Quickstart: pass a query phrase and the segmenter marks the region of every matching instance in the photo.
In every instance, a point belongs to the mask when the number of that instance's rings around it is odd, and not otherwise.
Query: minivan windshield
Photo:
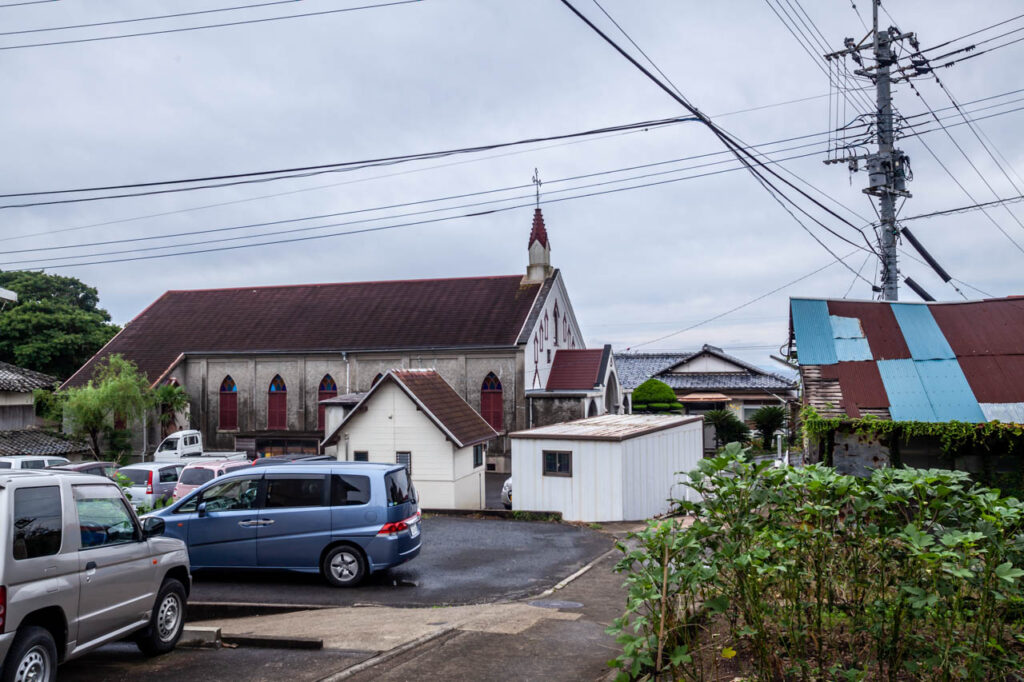
[[[133,484],[140,485],[144,485],[148,483],[151,471],[147,469],[131,469],[123,468],[118,471],[119,474],[128,478]]]
[[[178,439],[167,439],[159,446],[158,451],[168,451],[177,449]]]
[[[411,500],[413,496],[413,488],[406,469],[404,468],[387,473],[385,477],[385,485],[387,492],[389,507],[407,502]]]
[[[186,468],[182,473],[179,482],[184,485],[200,485],[215,478],[213,469],[194,468],[190,469]]]

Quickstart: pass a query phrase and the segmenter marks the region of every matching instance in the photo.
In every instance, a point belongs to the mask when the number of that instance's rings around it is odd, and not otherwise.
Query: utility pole
[[[895,147],[895,135],[891,94],[891,66],[895,61],[892,54],[892,42],[907,39],[914,40],[914,33],[900,33],[894,26],[884,31],[879,31],[878,14],[880,0],[871,0],[873,21],[871,32],[858,43],[851,38],[845,40],[846,49],[825,55],[826,60],[842,59],[849,55],[861,68],[854,70],[854,74],[871,79],[874,83],[876,92],[876,109],[874,119],[876,151],[872,153],[844,156],[825,160],[826,164],[846,162],[852,172],[859,170],[861,160],[865,163],[869,178],[868,185],[862,192],[878,198],[880,222],[879,233],[879,254],[881,261],[881,299],[889,301],[898,301],[897,227],[895,203],[898,196],[908,198],[912,195],[906,190],[908,156]],[[874,65],[865,67],[860,52],[871,49]]]

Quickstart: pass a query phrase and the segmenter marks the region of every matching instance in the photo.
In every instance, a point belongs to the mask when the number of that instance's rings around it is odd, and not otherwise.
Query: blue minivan
[[[421,527],[416,492],[405,467],[401,464],[322,462],[237,469],[213,480],[173,504],[150,514],[165,520],[165,535],[186,541],[192,569],[256,568],[321,573],[330,584],[341,587],[354,586],[371,573],[401,564],[417,556],[421,545]]]

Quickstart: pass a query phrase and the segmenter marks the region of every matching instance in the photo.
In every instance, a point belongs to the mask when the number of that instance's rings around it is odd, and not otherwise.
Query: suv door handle
[[[97,566],[96,562],[94,561],[89,561],[86,565],[86,567],[85,567],[87,571],[92,570],[96,570]]]
[[[268,525],[273,525],[275,520],[271,519],[261,519],[259,523],[259,525],[263,526]]]
[[[239,526],[248,528],[249,527],[259,526],[259,521],[255,520],[244,520],[237,522]]]

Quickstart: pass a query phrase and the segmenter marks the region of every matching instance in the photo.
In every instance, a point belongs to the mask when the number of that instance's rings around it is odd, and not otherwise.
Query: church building
[[[535,210],[528,246],[529,259],[525,275],[517,275],[168,291],[146,308],[64,384],[84,385],[102,359],[116,352],[135,363],[153,385],[177,382],[190,396],[188,412],[179,421],[202,432],[206,449],[242,449],[252,456],[318,451],[325,436],[324,402],[367,391],[391,369],[434,369],[500,436],[489,445],[488,469],[508,471],[507,433],[532,426],[527,401],[543,400],[557,352],[586,348],[561,272],[550,264],[551,245],[540,208]],[[609,402],[598,387],[589,385],[599,414],[622,409],[618,390]],[[161,436],[152,417],[146,434],[137,433],[137,451],[153,448]]]

